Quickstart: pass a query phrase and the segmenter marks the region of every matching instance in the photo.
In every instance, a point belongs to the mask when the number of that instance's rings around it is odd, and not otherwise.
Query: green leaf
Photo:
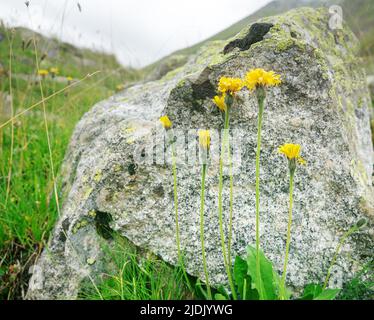
[[[312,300],[316,298],[322,291],[322,286],[318,284],[313,284],[313,283],[305,286],[303,294],[300,300]]]
[[[314,300],[333,300],[337,295],[340,291],[340,289],[326,289],[320,293]]]
[[[248,268],[247,266],[247,262],[239,256],[236,256],[234,264],[234,279],[239,291],[239,294],[243,295],[241,294],[243,293],[244,279],[248,276],[247,272]]]
[[[223,295],[219,293],[216,293],[214,297],[214,300],[227,300],[227,298]]]
[[[234,279],[240,295],[242,299],[249,300],[257,300],[259,299],[259,295],[256,289],[252,289],[252,281],[250,275],[248,274],[248,270],[247,261],[246,261],[239,256],[236,256],[234,266]]]
[[[207,291],[204,290],[201,282],[200,279],[197,279],[196,283],[195,285],[198,290],[200,290],[200,291],[203,295],[206,300],[208,300],[208,296]]]
[[[252,280],[252,287],[258,290],[260,300],[272,300],[276,299],[276,288],[274,284],[275,281],[272,263],[266,258],[264,254],[260,251],[259,255],[260,263],[260,277],[257,276],[256,263],[256,249],[248,245],[247,250],[247,259],[248,273]]]
[[[225,300],[230,300],[230,296],[225,287],[221,285],[221,286],[218,287],[217,290],[219,294],[225,297]]]

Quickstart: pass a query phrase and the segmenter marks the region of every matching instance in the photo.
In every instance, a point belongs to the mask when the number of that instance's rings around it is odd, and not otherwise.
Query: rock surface
[[[160,79],[168,73],[178,68],[180,68],[186,63],[188,59],[187,55],[182,55],[174,54],[161,60],[146,77],[146,80],[149,81],[159,80]]]
[[[247,28],[228,41],[213,42],[204,47],[182,67],[165,75],[162,79],[133,86],[121,93],[94,106],[77,125],[66,156],[63,173],[65,202],[48,246],[35,266],[28,293],[28,299],[76,298],[82,281],[89,275],[96,279],[105,266],[100,262],[102,241],[110,241],[113,229],[137,246],[149,250],[171,264],[177,264],[173,202],[173,184],[170,164],[139,162],[132,155],[146,153],[154,144],[163,151],[162,129],[157,118],[166,113],[173,122],[174,128],[187,130],[200,128],[221,129],[224,124],[218,110],[211,102],[219,77],[224,75],[242,77],[248,69],[256,67],[271,69],[282,75],[283,85],[269,90],[264,118],[261,163],[261,245],[266,254],[275,264],[278,271],[282,268],[287,220],[288,180],[286,162],[275,150],[285,142],[301,143],[308,165],[297,170],[294,197],[294,220],[287,281],[296,291],[306,283],[322,281],[341,235],[361,217],[373,219],[373,200],[372,177],[373,153],[369,121],[371,105],[364,72],[360,68],[355,54],[358,49],[357,39],[345,26],[343,30],[330,30],[328,26],[329,16],[327,10],[302,8],[280,16],[263,19],[259,23],[273,26],[258,38]],[[239,95],[241,102],[232,109],[231,128],[240,129],[232,145],[241,147],[241,164],[234,174],[234,201],[233,254],[244,254],[246,245],[255,242],[255,157],[257,122],[257,105],[254,96],[244,90]],[[181,241],[188,273],[203,278],[199,233],[200,165],[179,161],[178,166],[178,184]],[[213,284],[226,283],[220,246],[217,212],[218,167],[215,161],[208,168],[206,187],[205,233],[208,269]],[[369,230],[350,237],[332,273],[331,287],[347,281],[367,259],[372,258],[373,234]],[[225,224],[228,218],[228,176],[225,177]],[[219,144],[212,139],[212,149]]]

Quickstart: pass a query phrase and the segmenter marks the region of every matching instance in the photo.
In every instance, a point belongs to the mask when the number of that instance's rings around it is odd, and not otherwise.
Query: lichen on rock
[[[282,75],[282,85],[268,92],[263,131],[263,146],[261,156],[261,246],[278,271],[282,268],[287,218],[288,184],[285,164],[276,152],[278,146],[286,142],[301,143],[308,165],[296,174],[294,200],[294,216],[287,283],[297,291],[308,282],[322,282],[340,236],[361,217],[374,221],[372,176],[373,154],[370,126],[371,103],[364,73],[357,60],[358,41],[346,26],[341,30],[329,30],[327,10],[301,8],[279,16],[262,19],[258,23],[272,25],[260,40],[247,47],[242,41],[248,33],[249,26],[232,39],[208,44],[176,71],[158,80],[135,85],[93,107],[77,125],[64,161],[64,205],[48,246],[37,263],[27,296],[31,299],[76,298],[81,283],[89,275],[95,278],[105,267],[100,261],[100,242],[111,242],[110,232],[117,232],[137,246],[148,250],[173,265],[178,263],[173,210],[173,186],[170,163],[136,162],[133,153],[147,154],[147,148],[165,148],[163,139],[155,138],[160,132],[159,117],[167,113],[175,129],[185,130],[202,128],[221,129],[224,121],[211,99],[220,76],[242,77],[251,68],[271,69]],[[234,177],[234,197],[233,254],[245,255],[246,245],[254,243],[255,173],[254,169],[257,123],[257,104],[254,96],[245,92],[238,94],[241,102],[231,111],[231,129],[243,129],[238,137],[241,143],[241,167]],[[178,166],[178,184],[181,242],[187,272],[204,280],[199,235],[199,213],[200,166],[181,162]],[[205,235],[208,271],[213,285],[227,284],[219,239],[217,209],[218,169],[213,165],[208,168],[206,183]],[[372,257],[373,234],[367,230],[348,240],[333,271],[331,283],[348,281],[361,264]],[[228,192],[224,191],[224,220],[228,220]],[[228,43],[240,44],[229,49],[223,52]],[[225,191],[229,182],[225,178]]]

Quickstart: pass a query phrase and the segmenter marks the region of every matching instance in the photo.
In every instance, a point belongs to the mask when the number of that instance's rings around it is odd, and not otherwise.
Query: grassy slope
[[[53,195],[53,178],[42,105],[39,106],[17,118],[11,123],[0,129],[0,298],[20,298],[26,287],[28,268],[34,259],[40,252],[56,219],[57,213],[56,201]],[[97,102],[112,95],[118,85],[139,79],[139,72],[122,69],[113,56],[97,53],[87,50],[79,50],[70,45],[36,35],[37,50],[41,69],[59,67],[60,73],[56,79],[49,75],[42,80],[43,94],[47,96],[67,86],[66,76],[70,76],[77,80],[83,78],[86,74],[101,70],[98,74],[50,100],[45,104],[47,121],[51,143],[51,151],[55,174],[58,179],[58,172],[67,145],[75,125],[84,113]],[[41,94],[38,82],[35,76],[37,72],[32,32],[19,28],[11,31],[1,26],[0,33],[3,39],[0,43],[0,126],[11,117],[11,104],[6,97],[12,88],[14,112],[15,114],[41,100]],[[12,69],[10,66],[10,44],[13,48]],[[12,83],[10,88],[10,76],[12,76]],[[8,177],[12,178],[8,185]]]

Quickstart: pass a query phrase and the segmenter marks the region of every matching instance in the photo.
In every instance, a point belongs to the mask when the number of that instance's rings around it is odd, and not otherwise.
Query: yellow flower
[[[43,77],[49,74],[49,71],[45,69],[42,69],[38,70],[38,75],[43,76]]]
[[[278,149],[279,153],[284,154],[289,160],[293,160],[293,159],[297,160],[300,164],[305,165],[306,163],[306,161],[300,156],[301,146],[297,144],[284,144]]]
[[[160,121],[165,129],[169,129],[172,125],[172,123],[168,117],[167,115],[160,117],[159,121]]]
[[[210,134],[209,130],[199,130],[198,134],[199,136],[199,143],[201,147],[205,149],[209,149],[210,145]]]
[[[50,68],[50,73],[54,74],[55,75],[59,74],[59,69],[57,67],[54,67]]]
[[[298,157],[297,160],[301,165],[306,165],[306,163],[307,163],[305,159],[301,157]]]
[[[276,74],[273,70],[268,72],[263,69],[259,68],[255,69],[253,69],[249,71],[246,75],[245,80],[245,87],[246,85],[249,90],[254,90],[257,86],[261,86],[266,87],[279,85],[281,82],[280,75]]]
[[[226,107],[225,100],[226,95],[224,94],[220,95],[222,96],[215,96],[213,99],[213,101],[221,111],[226,111]]]
[[[221,77],[219,81],[218,87],[218,91],[222,93],[226,93],[233,94],[239,91],[243,88],[244,84],[242,80],[238,78]]]
[[[124,88],[125,87],[121,84],[120,84],[116,86],[116,91],[122,91]]]
[[[69,82],[70,82],[74,79],[70,76],[69,76],[65,78],[67,79],[66,80]]]

